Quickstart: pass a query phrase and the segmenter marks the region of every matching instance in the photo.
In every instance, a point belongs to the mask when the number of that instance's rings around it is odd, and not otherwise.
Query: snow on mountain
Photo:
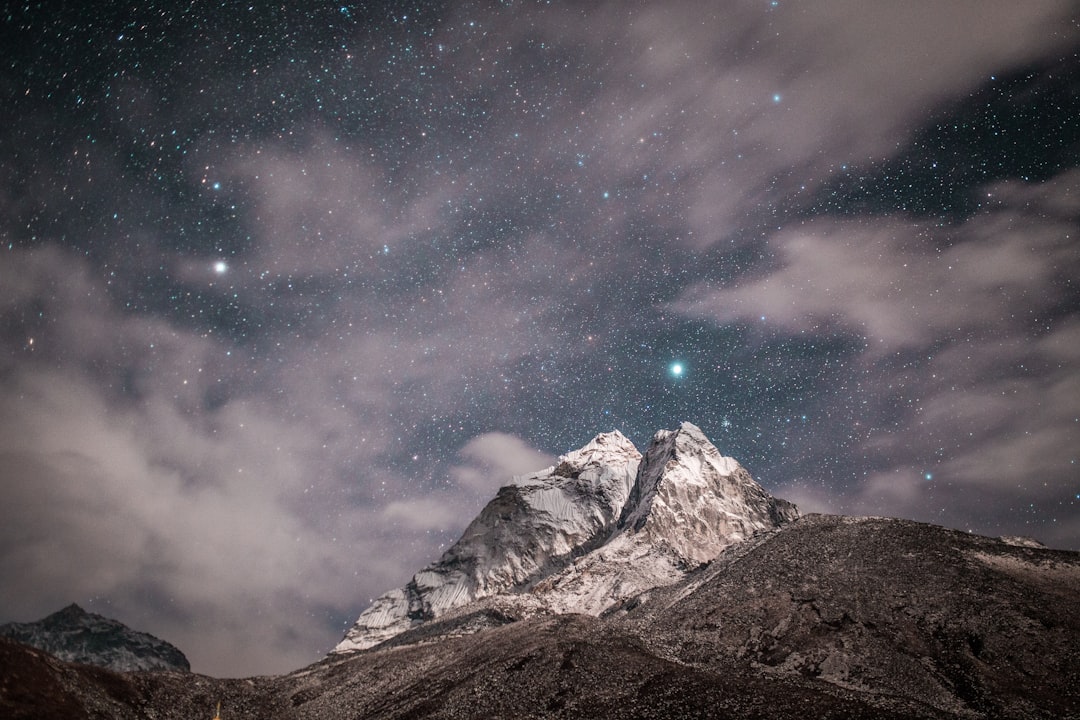
[[[169,643],[146,633],[133,630],[119,622],[94,613],[88,613],[75,603],[38,621],[29,623],[8,623],[0,626],[0,634],[45,651],[65,661],[94,665],[124,672],[150,670],[190,671],[189,662],[181,651]]]
[[[641,456],[632,443],[618,431],[602,434],[583,447],[560,458],[558,464],[530,475],[515,477],[510,485],[504,486],[439,560],[416,573],[407,585],[384,594],[365,610],[333,652],[341,653],[370,647],[421,623],[483,597],[524,587],[604,541],[613,529],[628,497]]]
[[[685,422],[678,430],[657,432],[643,457],[620,432],[599,435],[586,446],[561,458],[557,465],[505,485],[440,560],[417,573],[405,587],[386,593],[365,610],[335,650],[335,654],[372,647],[396,635],[483,598],[499,596],[503,605],[517,608],[519,616],[541,612],[598,614],[649,589],[673,584],[729,546],[761,532],[774,530],[799,516],[794,504],[771,497],[736,460],[723,456],[696,426]]]
[[[769,530],[798,517],[797,509],[789,502],[772,498],[735,459],[723,456],[698,427],[685,421],[677,431],[660,431],[656,433],[641,465],[636,483],[619,524],[627,533],[644,533],[653,545],[668,548],[684,565],[696,565],[713,559],[725,547],[764,530]]]
[[[668,586],[684,578],[687,572],[717,557],[724,549],[759,533],[774,530],[798,517],[798,510],[789,502],[771,497],[736,460],[722,455],[697,426],[684,422],[678,430],[656,432],[639,467],[638,475],[613,537],[602,547],[580,558],[572,565],[531,589],[551,611],[599,614],[624,601],[658,587]]]

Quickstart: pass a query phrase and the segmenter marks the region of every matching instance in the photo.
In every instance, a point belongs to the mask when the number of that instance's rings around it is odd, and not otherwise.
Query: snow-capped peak
[[[479,514],[440,559],[418,572],[406,586],[386,593],[365,610],[334,652],[339,653],[367,648],[481,598],[494,595],[532,610],[597,614],[643,591],[675,582],[693,568],[716,557],[723,549],[756,533],[775,529],[799,514],[794,505],[771,497],[733,458],[724,457],[696,426],[685,422],[678,430],[657,432],[643,457],[626,437],[617,431],[598,435],[586,445],[559,458],[557,464],[536,473],[513,478]]]
[[[501,489],[439,560],[416,573],[406,587],[393,590],[378,598],[362,615],[334,651],[343,652],[370,647],[401,632],[482,597],[523,587],[570,562],[574,557],[599,544],[609,536],[627,499],[641,456],[632,443],[618,431],[599,435],[584,447],[560,457],[557,464],[533,474],[516,477]]]
[[[797,510],[789,503],[771,497],[736,460],[722,455],[697,426],[685,421],[677,431],[660,430],[654,437],[639,468],[638,476],[619,523],[620,528],[633,533],[643,532],[650,536],[651,541],[670,549],[684,562],[691,565],[709,561],[728,545],[797,517]]]

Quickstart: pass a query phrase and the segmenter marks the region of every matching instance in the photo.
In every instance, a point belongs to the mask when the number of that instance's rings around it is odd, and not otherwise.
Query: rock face
[[[620,527],[627,534],[641,534],[651,545],[669,550],[682,564],[690,567],[710,561],[724,548],[760,532],[774,529],[797,518],[799,513],[793,504],[770,496],[737,461],[721,454],[695,425],[684,423],[678,431],[659,431],[654,437],[641,465],[635,485],[620,521]]]
[[[75,603],[39,621],[30,623],[10,623],[0,626],[0,634],[45,651],[65,661],[94,665],[119,671],[162,670],[190,671],[189,662],[182,652],[172,645],[149,634],[132,630],[120,622],[92,613],[88,613]]]
[[[895,697],[945,716],[987,718],[1080,717],[1080,553],[1050,550],[1036,543],[1021,544],[899,519],[810,515],[767,538],[737,546],[677,587],[659,591],[612,622],[634,625],[660,655],[672,653],[694,668],[713,665],[717,658],[739,659],[769,676],[807,678],[858,693],[872,703],[886,706]]]
[[[757,534],[770,532],[799,517],[793,504],[771,497],[736,460],[722,455],[695,425],[684,422],[678,430],[656,432],[639,466],[633,487],[621,514],[615,533],[601,546],[529,590],[547,611],[559,613],[572,612],[599,615],[642,593],[678,582],[690,571],[718,556],[724,549]]]
[[[643,458],[630,441],[618,432],[599,435],[585,447],[560,458],[557,465],[504,486],[441,559],[417,573],[405,587],[386,593],[366,609],[335,650],[335,654],[368,648],[482,598],[494,598],[488,604],[513,617],[572,612],[596,615],[650,588],[672,584],[699,565],[716,557],[723,549],[757,533],[771,531],[799,516],[793,504],[770,497],[735,460],[722,456],[697,427],[685,422],[677,431],[658,431]]]

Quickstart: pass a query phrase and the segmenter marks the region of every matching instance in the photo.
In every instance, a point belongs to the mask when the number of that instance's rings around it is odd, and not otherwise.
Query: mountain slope
[[[885,707],[898,698],[964,717],[1080,717],[1080,554],[1025,546],[915,522],[892,519],[808,516],[761,542],[740,546],[677,587],[656,591],[612,622],[633,626],[658,654],[700,668],[714,667],[718,659],[738,658],[770,677],[808,677],[856,692]]]
[[[92,613],[88,613],[76,604],[71,605],[39,621],[28,623],[10,623],[0,626],[0,635],[5,636],[43,650],[62,660],[93,665],[121,671],[150,670],[175,670],[185,672],[190,670],[189,662],[182,652],[174,646],[149,634],[133,630],[120,622]]]
[[[656,432],[638,469],[635,484],[621,514],[617,530],[605,544],[530,590],[550,611],[598,614],[644,591],[678,582],[691,570],[719,555],[725,548],[759,534],[771,532],[798,517],[798,510],[789,502],[771,497],[735,459],[724,457],[696,426],[684,422],[678,430]]]
[[[62,663],[24,646],[0,641],[0,676],[19,682],[0,684],[0,713],[5,717],[63,717],[65,709],[105,719],[152,715],[162,720],[209,716],[220,700],[223,718],[260,717],[272,720],[532,717],[537,718],[857,718],[1080,719],[1080,553],[1025,547],[929,525],[891,519],[808,516],[724,550],[720,557],[665,588],[656,588],[599,617],[576,615],[534,616],[465,636],[444,630],[455,621],[441,617],[419,625],[378,648],[338,655],[283,677],[222,680],[177,673],[120,674]]]

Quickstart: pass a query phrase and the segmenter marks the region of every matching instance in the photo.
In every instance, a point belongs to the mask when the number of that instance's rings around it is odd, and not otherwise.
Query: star
[[[877,490],[886,477],[934,491],[938,522],[992,534],[1033,534],[1051,545],[1080,549],[1080,490],[1075,484],[1080,406],[1066,391],[1080,374],[1073,195],[1079,166],[1069,122],[1080,113],[1080,47],[1063,3],[1012,3],[1007,11],[979,14],[973,3],[932,3],[900,24],[882,3],[853,3],[826,33],[783,1],[663,4],[663,11],[586,14],[554,3],[532,19],[576,32],[524,32],[518,3],[497,3],[470,19],[473,3],[338,3],[277,10],[246,2],[241,16],[218,3],[197,3],[182,14],[149,12],[131,27],[109,19],[37,12],[29,2],[8,13],[26,41],[5,44],[0,81],[19,90],[0,104],[0,141],[16,171],[0,174],[0,197],[19,197],[18,212],[0,213],[0,327],[15,340],[0,376],[0,477],[14,476],[31,460],[44,501],[24,513],[0,491],[0,526],[6,530],[0,570],[16,584],[0,598],[0,618],[47,611],[73,587],[90,588],[127,607],[175,596],[153,627],[209,607],[233,629],[223,636],[205,624],[178,624],[166,636],[183,647],[230,646],[230,653],[192,662],[200,672],[257,674],[297,669],[342,638],[328,623],[307,623],[303,641],[278,646],[300,617],[332,611],[354,620],[364,603],[440,555],[445,535],[463,531],[477,507],[472,484],[492,490],[512,477],[519,442],[553,458],[616,426],[640,447],[676,419],[693,421],[781,497],[813,476],[815,505],[929,519],[924,495]],[[63,522],[82,508],[54,454],[75,453],[102,476],[102,508],[148,525],[162,542],[126,544],[110,527]],[[1040,446],[1040,483],[1016,484],[996,454],[1015,457]],[[906,54],[919,37],[959,25],[949,44],[923,43],[927,63],[962,69],[929,77]],[[292,597],[284,608],[238,607],[216,577],[241,577],[245,597]],[[174,561],[205,546],[222,549],[191,578]],[[100,408],[122,401],[125,423],[96,427]],[[94,561],[57,580],[74,546]],[[247,524],[204,523],[206,514],[250,518]],[[302,553],[291,531],[266,534],[260,528],[304,528]],[[965,483],[947,482],[968,467],[982,469]],[[739,38],[738,47],[718,48],[716,34]],[[91,28],[115,47],[83,42]],[[218,28],[233,52],[205,39]]]

